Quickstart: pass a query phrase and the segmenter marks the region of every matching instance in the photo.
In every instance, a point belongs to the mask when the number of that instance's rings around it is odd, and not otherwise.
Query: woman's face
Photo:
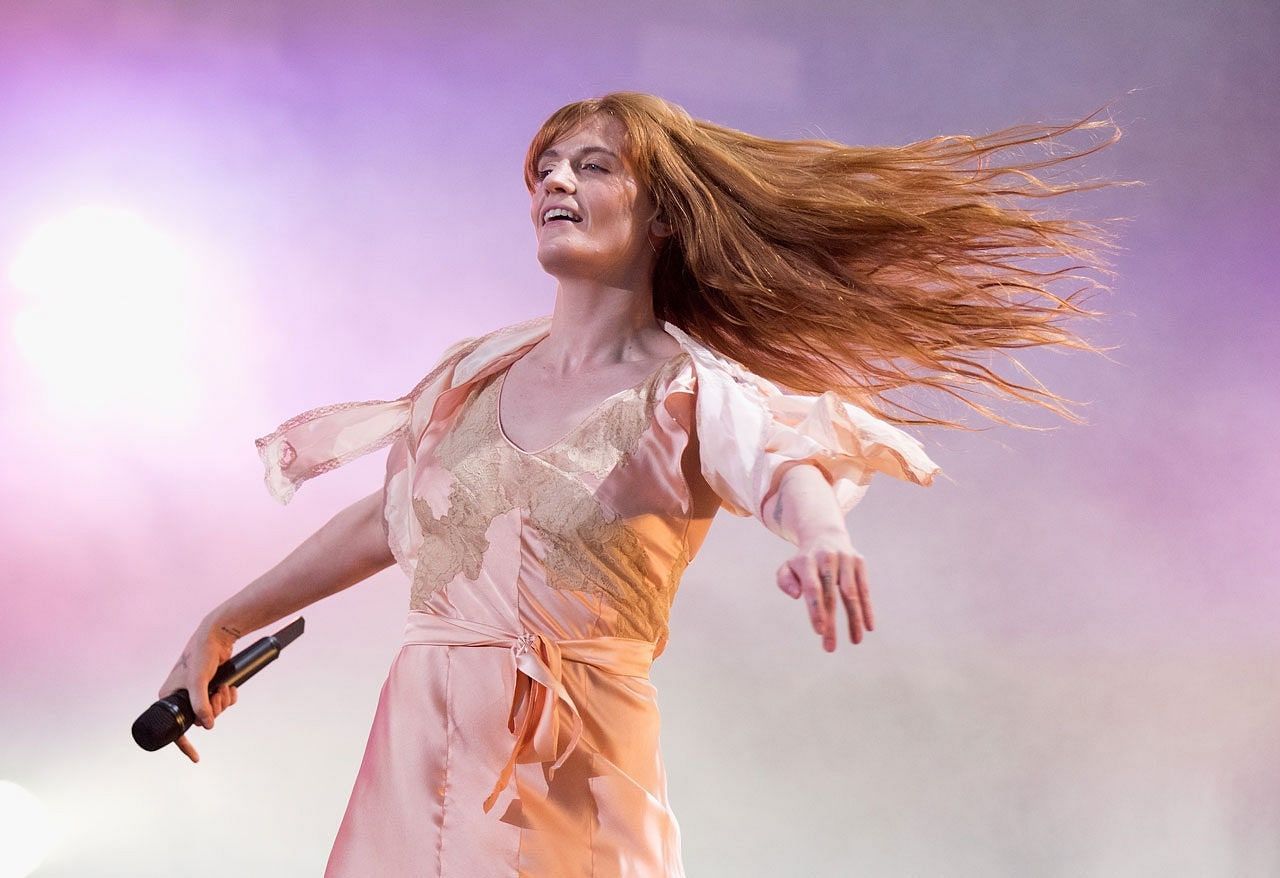
[[[665,226],[651,223],[657,209],[649,194],[623,163],[624,127],[611,116],[596,115],[548,147],[536,161],[537,183],[532,195],[531,216],[535,228],[538,258],[545,271],[559,278],[583,278],[620,286],[650,280],[656,255],[648,237],[650,233],[663,234]],[[554,207],[571,211],[573,218],[558,218],[564,214],[548,214]]]

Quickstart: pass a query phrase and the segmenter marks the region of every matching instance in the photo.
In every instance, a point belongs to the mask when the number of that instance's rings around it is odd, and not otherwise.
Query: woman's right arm
[[[265,626],[347,588],[391,566],[395,560],[388,545],[382,520],[383,492],[382,488],[343,509],[274,567],[211,611],[204,621],[238,638]]]
[[[396,563],[388,544],[382,518],[383,494],[382,488],[343,509],[274,567],[209,612],[196,629],[158,693],[162,698],[182,688],[187,690],[200,723],[211,730],[216,715],[236,701],[235,688],[222,687],[211,698],[206,691],[218,665],[230,658],[235,640],[355,584]],[[184,734],[176,744],[195,763],[199,756]]]

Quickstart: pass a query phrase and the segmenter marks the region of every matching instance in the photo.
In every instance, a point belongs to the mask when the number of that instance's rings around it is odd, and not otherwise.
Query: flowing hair
[[[537,186],[537,158],[546,148],[598,113],[618,119],[626,131],[624,159],[674,230],[658,254],[653,280],[653,312],[711,348],[786,388],[816,394],[828,390],[892,423],[960,427],[964,424],[923,414],[885,395],[902,387],[935,387],[994,420],[1020,427],[962,391],[1037,404],[1077,423],[1084,422],[1005,350],[1051,344],[1103,353],[1063,324],[1065,318],[1103,316],[1080,305],[1081,295],[1106,285],[1071,271],[1082,268],[1111,276],[1098,250],[1115,246],[1098,226],[1078,220],[1042,216],[1011,203],[1015,197],[1038,199],[1132,182],[1049,183],[1031,172],[1094,153],[1120,139],[1113,121],[1090,121],[1100,110],[1068,125],[1020,125],[982,136],[942,136],[898,146],[852,146],[825,139],[768,139],[694,118],[677,104],[639,92],[618,92],[565,105],[546,120],[527,149],[524,177],[531,194]],[[1061,134],[1101,127],[1113,129],[1112,137],[1080,151],[1051,155]],[[1006,354],[1036,386],[1003,377],[973,357],[992,350]],[[1051,153],[1044,159],[995,163],[994,153],[1038,143]],[[1052,282],[1085,280],[1086,286],[1062,298],[1047,288]],[[1065,258],[1082,264],[1039,270],[1030,262]],[[886,404],[917,417],[887,411]]]

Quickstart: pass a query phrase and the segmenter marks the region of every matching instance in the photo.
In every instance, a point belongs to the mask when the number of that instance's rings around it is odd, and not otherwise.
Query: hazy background
[[[1022,361],[1053,389],[1086,403],[1090,424],[1047,431],[916,431],[947,475],[927,490],[881,477],[849,519],[855,545],[866,556],[879,627],[862,645],[824,654],[804,612],[773,584],[790,545],[723,511],[675,604],[670,647],[655,666],[671,795],[690,876],[1267,876],[1280,874],[1280,598],[1277,594],[1277,161],[1280,7],[1268,2],[886,3],[328,3],[299,2],[10,2],[0,5],[0,489],[3,493],[0,781],[19,784],[42,802],[57,837],[37,876],[320,875],[354,780],[380,687],[401,635],[409,585],[396,567],[305,611],[308,632],[196,742],[203,761],[138,750],[128,735],[204,612],[274,564],[344,505],[379,486],[385,455],[378,452],[309,484],[287,508],[268,497],[252,440],[303,409],[339,401],[395,398],[413,387],[450,341],[551,311],[555,285],[536,262],[520,162],[537,124],[563,103],[621,88],[658,92],[701,117],[766,135],[884,144],[1082,116],[1110,100],[1125,138],[1075,171],[1147,182],[1079,200],[1079,214],[1126,217],[1106,323],[1079,327],[1114,358],[1030,351]],[[13,787],[0,784],[0,815],[11,829],[32,818]],[[1047,427],[1046,413],[1008,412]]]

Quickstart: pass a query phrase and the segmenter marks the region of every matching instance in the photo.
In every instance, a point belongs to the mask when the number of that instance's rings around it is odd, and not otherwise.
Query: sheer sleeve
[[[773,383],[706,349],[694,357],[697,390],[696,417],[703,475],[732,515],[763,517],[763,505],[776,490],[786,466],[800,462],[816,464],[832,486],[841,511],[847,514],[863,497],[875,472],[927,487],[941,470],[928,456],[919,440],[829,391],[817,396],[786,392]]]
[[[407,396],[391,401],[348,402],[312,409],[295,416],[279,426],[274,432],[254,441],[265,468],[265,483],[272,497],[286,505],[304,482],[390,444],[403,435],[410,419],[412,400]]]
[[[450,346],[427,375],[410,392],[396,399],[341,403],[308,410],[288,420],[271,433],[254,441],[264,466],[267,490],[282,504],[288,503],[302,483],[359,457],[390,445],[384,483],[384,519],[389,547],[402,569],[410,571],[421,536],[411,507],[418,442],[432,414],[434,403],[438,396],[452,385],[459,362],[476,348],[480,339],[465,338]]]
[[[551,316],[543,315],[481,335],[461,339],[447,348],[427,375],[409,392],[397,399],[342,403],[313,409],[291,418],[269,434],[254,441],[265,468],[265,483],[272,496],[285,505],[304,482],[368,453],[390,445],[384,482],[383,517],[389,548],[402,570],[412,579],[423,534],[412,504],[419,475],[428,472],[422,460],[431,455],[431,436],[442,432],[434,427],[445,424],[464,399],[472,383],[492,370],[503,358],[538,341],[548,333]]]

